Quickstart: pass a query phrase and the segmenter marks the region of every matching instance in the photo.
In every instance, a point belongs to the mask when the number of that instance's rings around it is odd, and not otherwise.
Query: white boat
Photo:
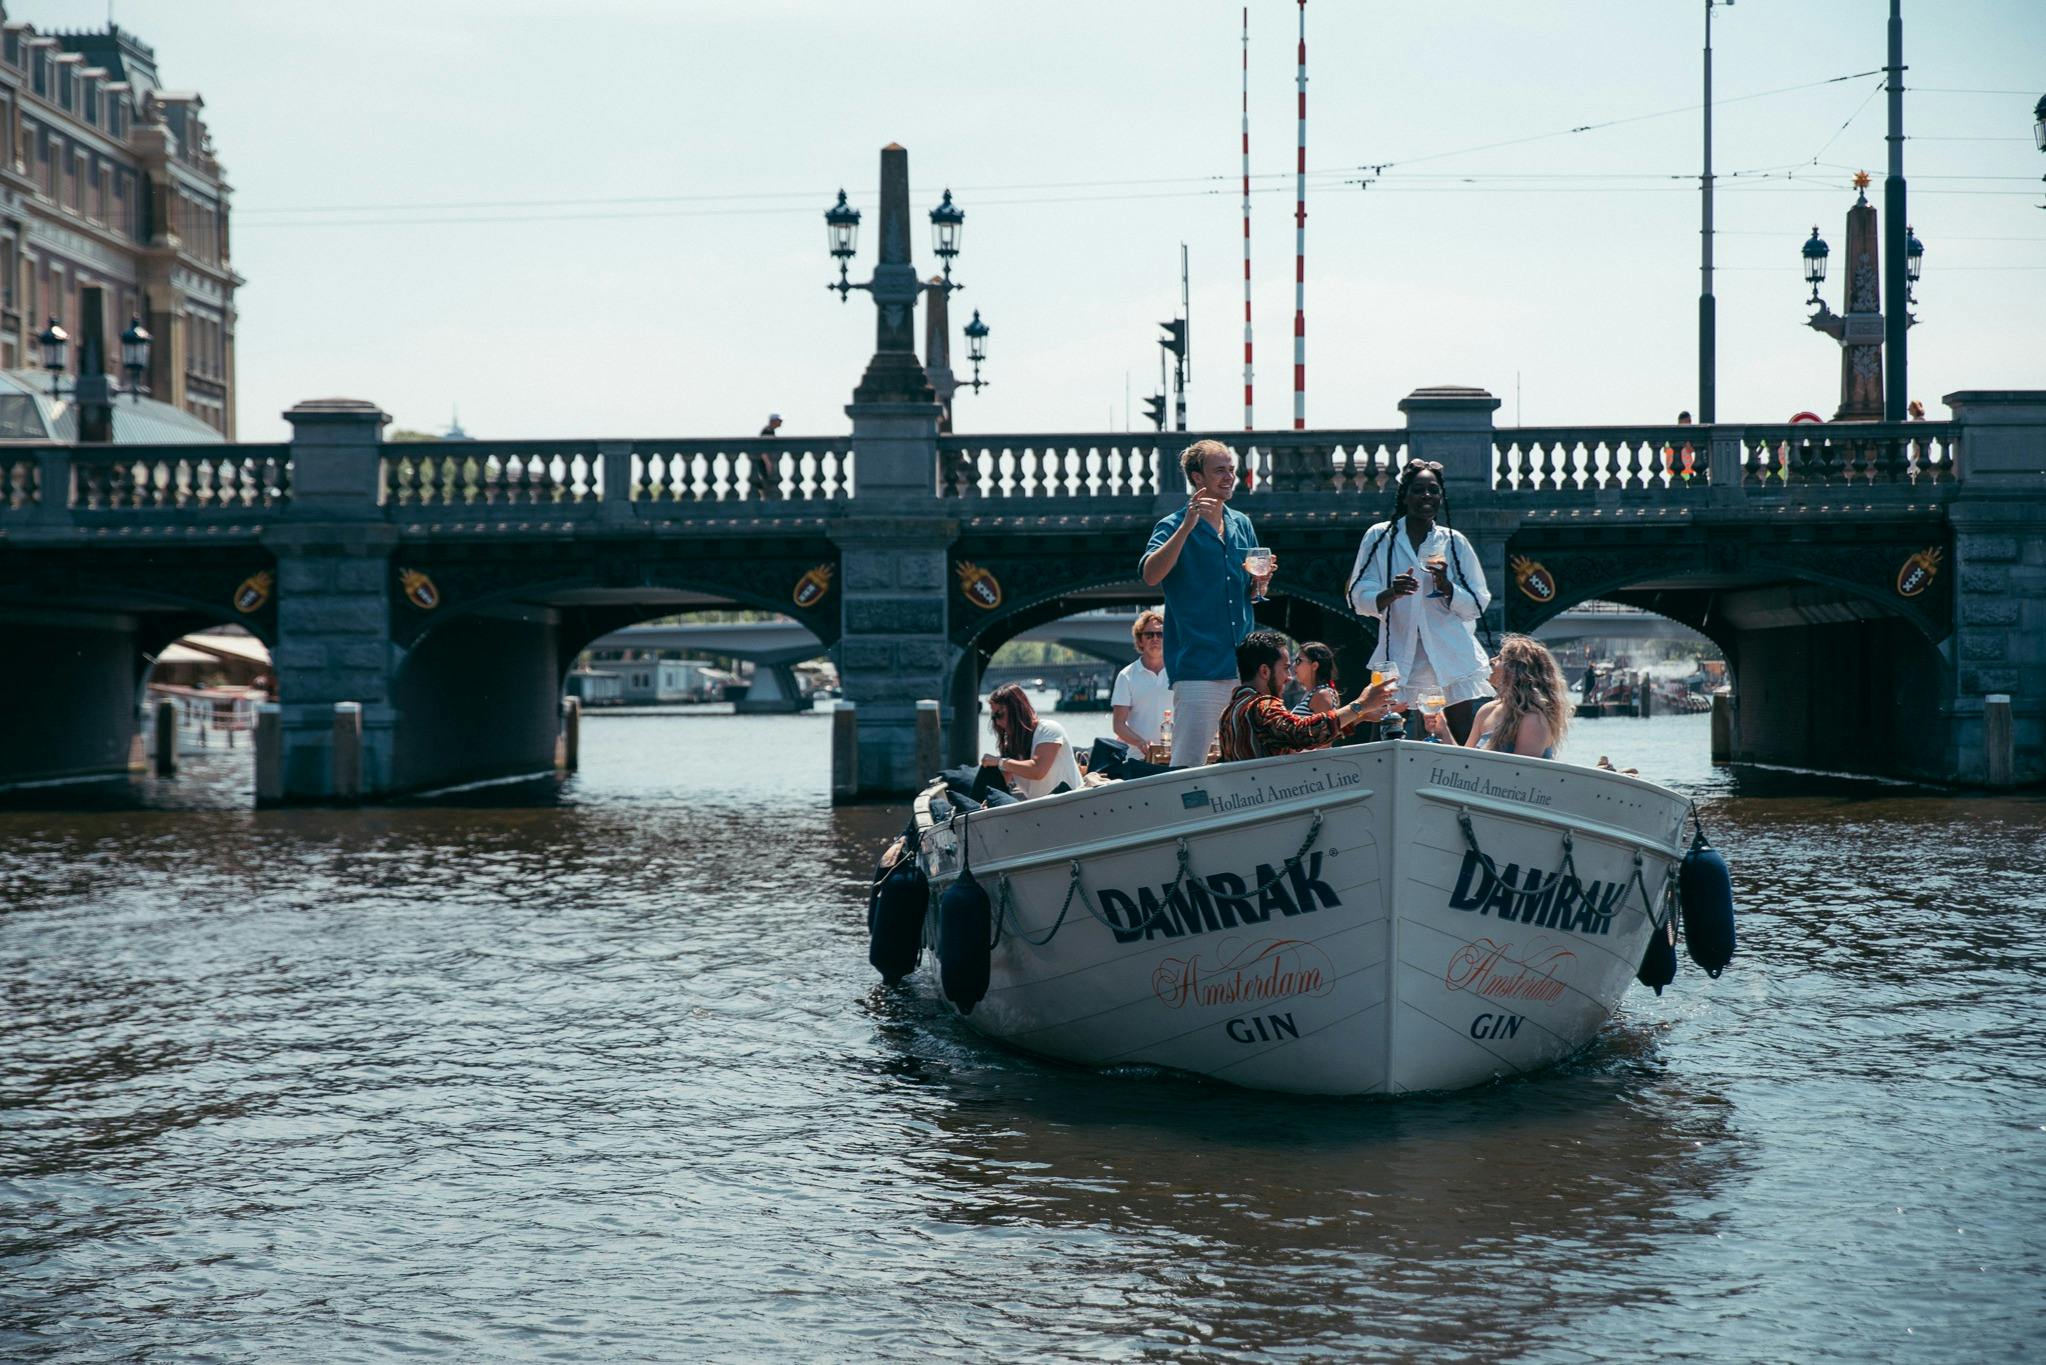
[[[1672,916],[1686,798],[1645,780],[1572,764],[1437,744],[1392,741],[1188,769],[945,818],[940,787],[917,802],[923,866],[940,898],[967,864],[994,904],[988,992],[965,1016],[972,1028],[1023,1050],[1088,1066],[1153,1064],[1266,1090],[1332,1094],[1400,1093],[1465,1087],[1550,1065],[1585,1045],[1614,1012],[1641,963],[1652,930]],[[924,930],[934,980],[941,911],[934,906]]]

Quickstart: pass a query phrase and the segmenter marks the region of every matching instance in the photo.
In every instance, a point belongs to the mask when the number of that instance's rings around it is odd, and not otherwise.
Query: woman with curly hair
[[[1552,759],[1568,727],[1573,710],[1570,689],[1550,650],[1526,635],[1507,634],[1493,663],[1490,680],[1497,696],[1478,710],[1467,746]],[[1446,742],[1456,742],[1441,714],[1427,717],[1428,731]]]

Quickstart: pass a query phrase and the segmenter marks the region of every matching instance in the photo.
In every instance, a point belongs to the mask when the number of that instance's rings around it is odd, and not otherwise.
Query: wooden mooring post
[[[857,800],[860,791],[857,704],[847,699],[835,702],[832,714],[832,800],[835,805]]]
[[[281,706],[273,701],[256,705],[254,727],[255,771],[255,799],[259,806],[274,805],[282,802],[284,786],[283,782]]]
[[[940,703],[936,700],[926,699],[917,702],[916,723],[916,770],[919,781],[927,781],[936,775],[941,763]]]
[[[1733,726],[1732,699],[1728,694],[1715,692],[1711,699],[1711,763],[1720,764],[1732,762],[1733,744]]]
[[[1984,701],[1985,782],[1992,787],[2011,787],[2014,782],[2015,755],[2011,699],[2010,694],[1987,694]]]
[[[581,704],[579,697],[569,696],[562,699],[558,765],[564,771],[572,773],[579,770],[579,735]]]
[[[333,709],[332,741],[330,753],[332,797],[337,801],[355,801],[360,799],[362,787],[362,706],[358,702],[335,702]]]
[[[177,767],[178,727],[176,703],[168,699],[159,699],[153,712],[154,774],[160,777],[175,775]]]

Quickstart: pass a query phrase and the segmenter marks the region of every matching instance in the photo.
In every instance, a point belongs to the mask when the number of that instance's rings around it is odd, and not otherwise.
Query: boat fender
[[[914,852],[906,848],[880,879],[869,909],[869,962],[891,987],[915,970],[920,958],[924,921],[930,898],[929,881]]]
[[[1688,955],[1713,979],[1717,979],[1733,957],[1736,943],[1735,914],[1729,868],[1721,854],[1709,845],[1699,825],[1691,847],[1682,860],[1678,883]]]
[[[1658,996],[1674,980],[1678,965],[1674,942],[1674,921],[1673,917],[1658,925],[1653,930],[1637,973],[1637,980],[1653,989]]]
[[[962,870],[957,880],[939,897],[938,952],[942,992],[964,1014],[969,1014],[987,993],[990,977],[992,915],[989,895],[969,870]]]
[[[962,814],[953,821],[961,867],[958,878],[939,898],[937,948],[942,993],[964,1014],[969,1014],[987,993],[990,977],[992,910],[989,895],[971,872],[970,816]]]

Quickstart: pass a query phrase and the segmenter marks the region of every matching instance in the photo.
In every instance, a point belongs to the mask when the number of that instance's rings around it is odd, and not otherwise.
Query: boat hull
[[[1305,1093],[1352,1094],[1459,1088],[1543,1067],[1584,1046],[1612,1014],[1637,970],[1679,851],[1684,798],[1648,782],[1562,763],[1438,745],[1390,742],[1190,769],[989,810],[939,824],[921,815],[924,862],[940,894],[967,864],[995,902],[989,993],[965,1017],[976,1030],[1020,1048],[1084,1065],[1144,1064],[1180,1069],[1247,1086]],[[936,951],[937,915],[927,921],[927,945]]]

